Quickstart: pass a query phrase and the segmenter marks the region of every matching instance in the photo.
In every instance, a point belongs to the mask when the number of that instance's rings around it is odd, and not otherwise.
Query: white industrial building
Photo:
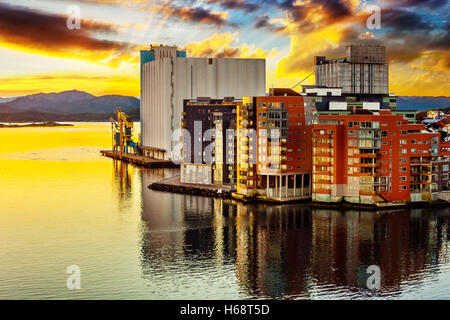
[[[168,160],[171,156],[171,152],[178,141],[172,141],[172,133],[181,127],[181,119],[183,108],[183,99],[193,99],[199,97],[210,97],[216,99],[227,97],[241,98],[245,96],[265,96],[266,82],[266,72],[265,59],[217,58],[189,58],[184,51],[178,51],[177,47],[161,46],[151,46],[150,50],[141,51],[141,143],[145,150],[150,151],[154,150],[161,151],[153,154]]]

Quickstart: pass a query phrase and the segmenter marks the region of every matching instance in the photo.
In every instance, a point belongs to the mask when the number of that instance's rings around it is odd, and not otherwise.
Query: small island
[[[0,128],[14,128],[33,127],[62,127],[73,126],[73,124],[63,124],[52,121],[47,121],[45,122],[35,122],[27,124],[4,124],[0,123]]]

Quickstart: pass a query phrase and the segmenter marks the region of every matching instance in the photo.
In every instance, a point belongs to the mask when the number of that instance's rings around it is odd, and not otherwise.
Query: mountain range
[[[122,110],[135,120],[139,120],[139,99],[130,96],[112,95],[96,96],[82,91],[74,90],[55,93],[40,93],[19,97],[5,101],[0,100],[0,122],[17,122],[40,121],[95,121],[108,120],[112,115],[116,107],[120,106]]]
[[[111,95],[95,96],[86,92],[74,90],[55,93],[41,93],[13,98],[0,98],[0,122],[66,121],[107,121],[112,115],[116,107],[119,106],[135,121],[139,121],[139,101],[136,97],[117,95]],[[417,96],[398,96],[397,107],[400,110],[424,110],[450,107],[450,97],[441,96],[439,97]]]
[[[399,96],[397,100],[397,110],[425,110],[450,107],[450,97],[442,96],[435,97],[429,96]]]

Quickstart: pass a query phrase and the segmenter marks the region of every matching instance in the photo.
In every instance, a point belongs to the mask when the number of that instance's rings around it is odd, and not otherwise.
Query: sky
[[[390,92],[398,95],[449,96],[450,42],[449,1],[445,0],[270,0],[61,0],[0,0],[0,98],[44,92],[55,92],[77,89],[97,95],[112,94],[139,96],[139,52],[153,44],[175,45],[187,51],[189,57],[225,57],[266,58],[267,87],[292,87],[314,71],[313,59],[316,54],[330,57],[344,57],[346,45],[367,42],[385,44],[389,63],[390,79]],[[380,24],[374,28],[369,22],[375,22],[373,7],[380,8]],[[313,84],[315,76],[311,76],[303,84]]]

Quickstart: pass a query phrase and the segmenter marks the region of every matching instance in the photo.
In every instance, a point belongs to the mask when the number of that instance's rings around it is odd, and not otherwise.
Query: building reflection
[[[113,177],[114,181],[113,185],[115,189],[116,193],[120,199],[123,199],[130,195],[133,190],[132,181],[133,171],[135,167],[128,165],[128,163],[116,160],[112,160],[114,173]]]
[[[366,287],[368,265],[378,265],[381,270],[381,294],[394,295],[400,294],[405,281],[417,281],[433,273],[443,263],[449,263],[450,215],[448,209],[434,210],[402,210],[377,212],[325,210],[312,209],[306,204],[273,205],[245,204],[228,200],[179,195],[151,191],[146,188],[153,181],[167,177],[167,173],[162,171],[143,172],[142,180],[143,194],[141,256],[144,276],[160,271],[171,272],[189,272],[193,266],[204,267],[205,277],[216,267],[218,273],[224,265],[234,268],[235,281],[241,290],[249,296],[275,298],[312,298],[324,291],[360,294],[372,294]]]

